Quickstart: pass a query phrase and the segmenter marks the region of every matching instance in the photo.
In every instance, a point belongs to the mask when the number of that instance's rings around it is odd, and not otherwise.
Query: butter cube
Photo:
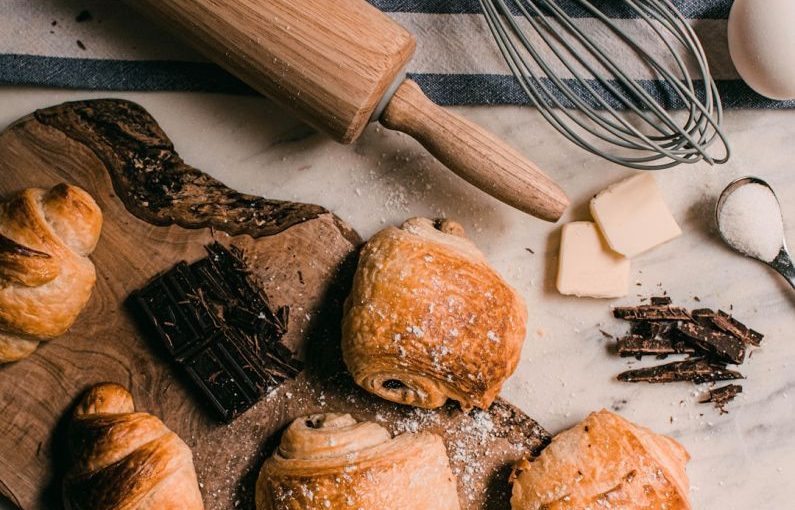
[[[678,236],[682,233],[666,204],[653,175],[645,171],[609,187],[592,199],[590,205],[591,213],[608,243],[614,251],[631,258]]]
[[[563,225],[560,250],[557,287],[560,294],[599,298],[613,298],[626,296],[629,290],[630,270],[630,260],[610,249],[594,223],[590,222],[574,222]]]

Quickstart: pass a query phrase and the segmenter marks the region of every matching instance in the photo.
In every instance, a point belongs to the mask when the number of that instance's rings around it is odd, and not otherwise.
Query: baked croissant
[[[61,184],[49,190],[30,188],[18,193],[0,205],[0,363],[14,361],[30,355],[41,341],[61,335],[69,329],[89,299],[96,279],[95,268],[88,256],[94,249],[98,241],[102,224],[102,213],[91,196],[78,187]]]
[[[115,384],[99,384],[89,391],[75,410],[69,433],[69,442],[72,458],[72,466],[65,479],[63,489],[65,510],[195,510],[204,509],[190,450],[182,440],[153,415],[135,411],[132,397],[126,389]]]
[[[263,465],[256,484],[256,510],[319,510],[348,508],[362,510],[459,510],[459,505],[455,481],[442,439],[431,433],[403,434],[394,438],[380,425],[370,422],[359,423],[348,414],[326,414],[299,418],[289,426],[282,437],[280,447]]]
[[[350,295],[345,304],[342,346],[345,363],[357,383],[368,391],[395,402],[426,408],[440,407],[450,398],[458,401],[463,409],[488,408],[498,394],[504,381],[512,374],[517,365],[525,335],[527,312],[523,299],[489,265],[484,256],[466,236],[460,224],[446,220],[436,224],[425,217],[407,220],[400,228],[390,227],[376,234],[363,248]]]
[[[533,461],[523,461],[515,468],[512,478],[513,488],[511,504],[513,510],[573,510],[609,508],[619,510],[686,510],[691,508],[688,498],[689,483],[684,469],[690,454],[675,440],[638,426],[605,409],[589,416],[581,423],[555,437],[550,445]]]

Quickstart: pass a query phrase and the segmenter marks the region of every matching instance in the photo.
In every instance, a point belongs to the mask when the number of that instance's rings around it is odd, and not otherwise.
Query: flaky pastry
[[[549,446],[534,460],[521,462],[513,472],[512,510],[579,510],[608,508],[618,510],[687,510],[691,508],[688,498],[689,485],[685,469],[690,454],[675,440],[634,424],[609,411],[603,410],[590,415],[578,425],[557,435]]]
[[[363,248],[344,315],[342,348],[345,362],[357,383],[370,392],[392,401],[424,408],[440,407],[449,399],[457,400],[464,409],[489,407],[498,394],[504,381],[512,374],[517,365],[525,335],[527,311],[523,300],[488,263],[484,256],[465,235],[462,226],[452,221],[434,222],[423,217],[406,221],[400,228],[390,227],[376,234]]]
[[[25,189],[0,205],[0,363],[14,361],[30,355],[41,341],[57,337],[69,329],[88,301],[96,280],[95,267],[88,257],[97,244],[102,224],[102,213],[91,196],[78,187],[61,184],[49,190],[34,188]]]
[[[320,510],[349,508],[363,510],[459,510],[459,505],[455,479],[451,471],[445,447],[440,437],[430,433],[404,434],[392,438],[386,429],[373,422],[358,422],[348,414],[324,414],[296,419],[285,431],[278,449],[263,465],[256,486],[256,510]]]
[[[126,389],[118,385],[105,383],[95,386],[84,397],[74,412],[69,432],[69,443],[72,463],[64,481],[63,497],[66,510],[202,510],[203,505],[190,450],[182,440],[153,415],[135,411],[132,397]]]

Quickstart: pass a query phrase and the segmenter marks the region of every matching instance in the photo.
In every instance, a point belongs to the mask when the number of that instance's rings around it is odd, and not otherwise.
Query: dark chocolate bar
[[[174,360],[181,366],[223,419],[229,421],[250,407],[285,381],[298,375],[303,365],[280,340],[287,330],[289,314],[288,307],[272,308],[267,297],[248,271],[242,252],[233,247],[228,249],[217,242],[207,246],[208,257],[190,264],[182,262],[134,294],[133,299],[145,324],[153,328]]]
[[[618,380],[624,382],[637,382],[664,383],[684,381],[691,381],[697,384],[743,378],[740,373],[728,369],[722,364],[701,358],[681,361],[650,367],[626,371],[618,375]]]

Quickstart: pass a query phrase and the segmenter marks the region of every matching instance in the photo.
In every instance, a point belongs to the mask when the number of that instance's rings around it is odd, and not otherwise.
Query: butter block
[[[645,171],[607,188],[591,200],[590,206],[591,214],[598,225],[608,244],[614,251],[631,258],[681,235],[682,232],[666,204],[654,177],[651,173]]]
[[[573,222],[563,226],[562,231],[557,282],[558,291],[562,294],[598,298],[613,298],[626,296],[629,290],[630,270],[630,260],[610,249],[594,222]]]

